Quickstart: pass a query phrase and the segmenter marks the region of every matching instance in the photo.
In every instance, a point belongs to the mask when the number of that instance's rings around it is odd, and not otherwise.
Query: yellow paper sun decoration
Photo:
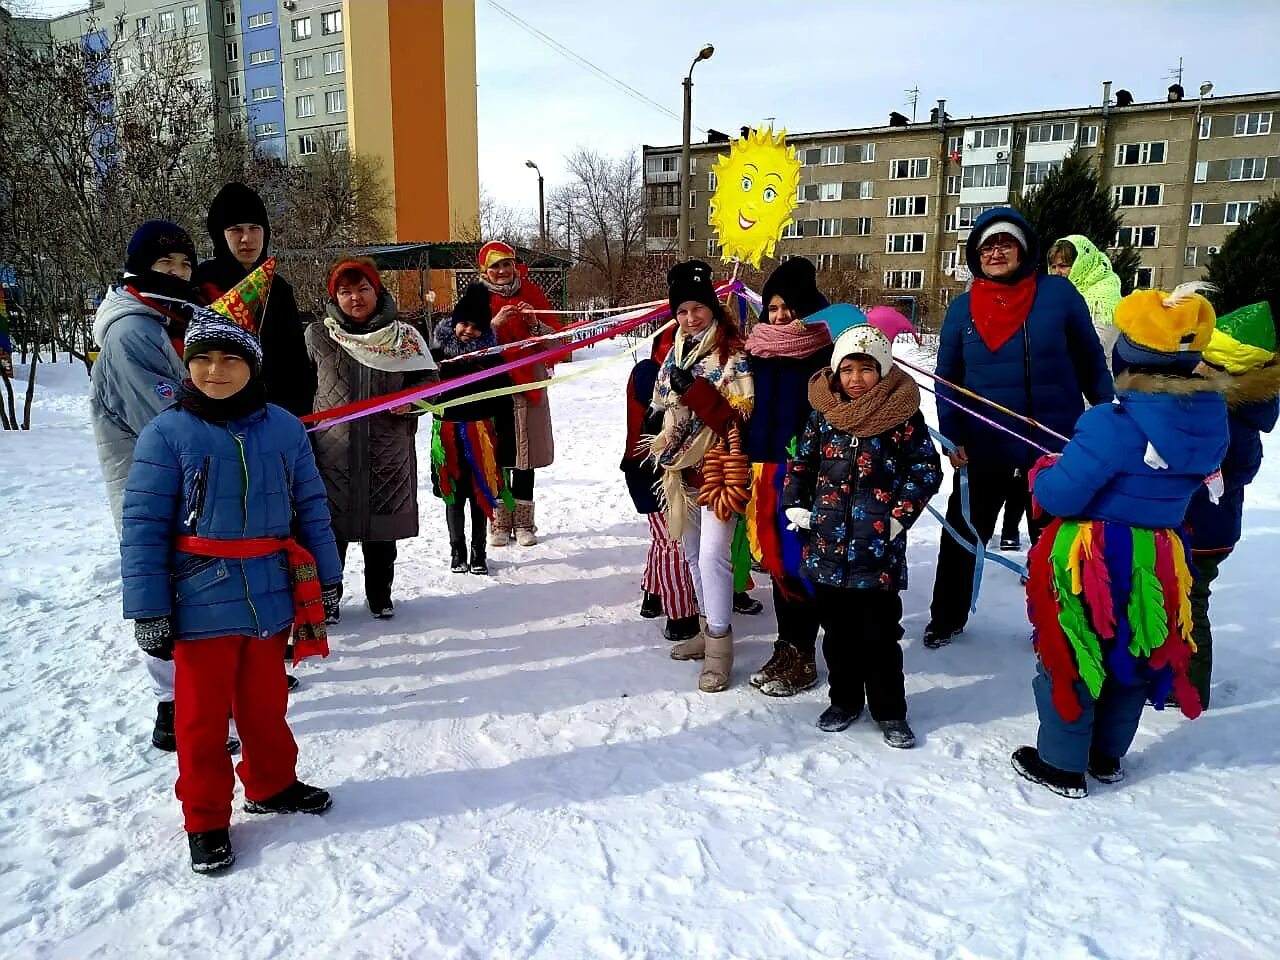
[[[722,247],[722,260],[740,259],[759,269],[763,256],[772,256],[784,229],[793,222],[791,214],[795,207],[801,166],[794,148],[785,143],[786,130],[775,136],[771,129],[750,131],[746,137],[732,142],[729,154],[718,157],[714,170],[717,186],[710,203],[710,221]]]

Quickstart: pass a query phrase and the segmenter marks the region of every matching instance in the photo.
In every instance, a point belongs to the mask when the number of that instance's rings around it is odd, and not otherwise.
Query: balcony
[[[645,180],[646,184],[673,183],[678,183],[680,179],[680,173],[678,169],[669,171],[653,170],[646,169]]]
[[[663,237],[647,236],[645,239],[645,249],[646,253],[675,253],[678,245],[676,237]]]

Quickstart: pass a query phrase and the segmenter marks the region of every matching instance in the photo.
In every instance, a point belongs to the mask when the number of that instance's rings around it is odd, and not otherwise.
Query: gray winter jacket
[[[123,493],[139,434],[150,421],[174,402],[187,370],[170,341],[163,315],[121,288],[111,288],[98,308],[92,334],[101,351],[91,371],[90,415],[115,528],[120,534]]]

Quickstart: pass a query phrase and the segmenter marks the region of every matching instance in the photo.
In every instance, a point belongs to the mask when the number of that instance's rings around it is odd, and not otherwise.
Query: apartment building
[[[978,214],[1034,189],[1074,149],[1093,158],[1102,181],[1119,202],[1124,226],[1113,243],[1129,242],[1141,251],[1142,265],[1133,279],[1138,287],[1170,288],[1183,280],[1198,278],[1231,229],[1247,218],[1261,200],[1280,192],[1280,91],[1253,94],[955,119],[944,117],[924,123],[787,135],[803,165],[793,224],[778,247],[778,256],[804,255],[823,268],[865,273],[868,286],[908,293],[929,291],[945,303],[969,280],[963,245]],[[726,145],[713,142],[692,145],[689,196],[680,197],[680,146],[644,147],[647,252],[670,259],[677,249],[678,203],[690,205],[689,247],[694,256],[718,257],[720,252],[708,223],[708,203],[716,186],[712,166]]]

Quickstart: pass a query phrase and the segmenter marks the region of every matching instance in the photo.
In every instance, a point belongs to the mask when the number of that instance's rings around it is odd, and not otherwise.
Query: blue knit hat
[[[255,375],[261,370],[263,354],[260,342],[255,335],[226,317],[208,308],[197,308],[192,320],[187,329],[183,357],[188,365],[193,357],[211,350],[218,350],[244,358]]]
[[[194,245],[186,231],[173,222],[165,220],[149,220],[140,225],[134,232],[128,244],[126,252],[125,269],[127,273],[138,275],[149,272],[156,260],[173,253],[181,253],[187,256],[193,268],[197,261]]]

